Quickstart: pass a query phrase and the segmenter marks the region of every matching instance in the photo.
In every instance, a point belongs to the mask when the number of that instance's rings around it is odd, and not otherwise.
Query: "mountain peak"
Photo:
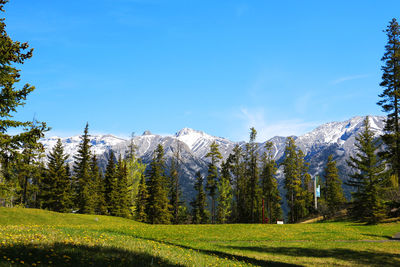
[[[187,135],[195,134],[199,134],[203,135],[205,133],[202,131],[200,131],[185,127],[185,128],[182,129],[175,134],[176,137],[181,137]]]
[[[147,130],[145,130],[142,135],[144,136],[147,135],[152,135],[151,131]]]

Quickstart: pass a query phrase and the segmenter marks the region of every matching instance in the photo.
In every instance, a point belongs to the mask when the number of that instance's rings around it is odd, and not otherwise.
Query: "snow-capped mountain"
[[[78,135],[70,137],[58,137],[56,136],[48,138],[44,138],[40,141],[44,146],[46,152],[49,152],[56,144],[59,138],[63,142],[64,150],[65,154],[69,155],[68,161],[72,161],[72,156],[76,154],[78,150],[78,147],[81,141],[81,137]],[[127,140],[111,135],[94,135],[90,137],[91,141],[91,149],[94,154],[99,155],[103,154],[113,147],[121,143],[125,143]]]
[[[204,159],[209,150],[210,145],[215,141],[219,145],[219,150],[225,159],[231,152],[235,144],[235,143],[227,139],[219,137],[212,136],[202,131],[199,131],[188,128],[184,128],[177,132],[174,137],[178,140],[186,144],[192,152],[194,156],[199,158]]]
[[[245,142],[236,143],[224,138],[212,136],[204,132],[188,128],[183,128],[174,135],[170,136],[162,136],[146,131],[141,136],[135,136],[132,140],[136,147],[137,156],[141,158],[144,163],[149,163],[158,144],[163,144],[167,164],[179,147],[182,163],[181,178],[185,199],[191,199],[192,186],[196,172],[200,171],[206,175],[208,159],[206,157],[210,145],[214,140],[218,145],[224,161],[237,143],[244,148]],[[346,161],[355,151],[355,138],[362,130],[364,117],[355,117],[345,121],[326,123],[303,135],[295,138],[297,146],[305,153],[306,159],[310,164],[310,175],[321,175],[328,156],[332,154],[337,163],[342,179],[346,179],[349,171]],[[102,168],[106,165],[108,155],[110,148],[118,155],[124,156],[131,141],[111,135],[92,135],[91,140],[93,154],[97,154]],[[276,136],[267,141],[273,142],[275,160],[279,163],[283,160],[285,145],[287,137]],[[76,154],[80,140],[79,136],[61,138],[67,154],[71,155],[68,160],[72,161],[72,155]],[[369,116],[370,128],[377,136],[383,134],[384,121],[385,117],[379,116]],[[56,144],[58,137],[41,139],[48,152]],[[259,143],[258,153],[261,155],[264,151],[264,143]],[[278,179],[283,178],[281,169],[278,173]]]

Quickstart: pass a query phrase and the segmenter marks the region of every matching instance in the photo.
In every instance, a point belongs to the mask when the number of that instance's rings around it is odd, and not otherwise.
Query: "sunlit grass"
[[[238,224],[234,225],[150,225],[139,223],[126,219],[104,216],[90,215],[64,214],[32,209],[12,209],[0,208],[0,265],[7,266],[19,264],[33,266],[47,265],[62,266],[197,266],[245,266],[298,264],[303,265],[340,265],[344,266],[365,265],[400,265],[400,242],[387,241],[391,236],[400,231],[400,226],[398,222],[369,226],[347,222],[283,225]]]

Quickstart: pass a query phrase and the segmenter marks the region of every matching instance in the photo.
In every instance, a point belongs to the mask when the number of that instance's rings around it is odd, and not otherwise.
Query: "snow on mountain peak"
[[[78,150],[79,145],[81,142],[81,138],[80,134],[75,136],[62,138],[58,137],[54,137],[44,138],[39,141],[44,145],[46,153],[50,152],[57,142],[58,139],[61,139],[64,147],[64,152],[69,156],[69,160],[72,160],[72,156],[76,154]],[[91,135],[90,138],[91,149],[94,154],[98,155],[103,153],[108,150],[112,147],[116,145],[125,142],[127,140],[108,134],[106,135]]]
[[[195,130],[190,128],[185,127],[185,128],[182,129],[175,134],[176,137],[180,137],[180,136],[196,134],[204,135],[206,134],[202,131]]]
[[[217,138],[212,136],[205,133],[206,132],[196,130],[189,128],[183,128],[175,134],[175,136],[178,140],[187,144],[189,148],[195,152],[198,148],[215,140]],[[208,150],[208,145],[207,148]]]
[[[154,135],[150,132],[152,131],[146,130],[145,130],[142,135],[144,136],[149,135]]]
[[[343,144],[350,138],[354,139],[356,135],[354,135],[362,129],[365,116],[357,116],[348,120],[340,122],[334,122],[326,123],[318,127],[312,131],[303,135],[298,138],[297,142],[302,144],[306,147],[312,144],[330,144],[334,143]],[[382,134],[382,131],[384,123],[384,117],[380,116],[369,116],[369,120],[372,131],[377,135]]]

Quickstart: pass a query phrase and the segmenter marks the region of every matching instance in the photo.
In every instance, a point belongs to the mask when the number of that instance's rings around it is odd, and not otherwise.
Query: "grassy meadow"
[[[400,232],[400,222],[395,222],[369,226],[348,222],[317,223],[309,224],[279,225],[244,224],[228,225],[147,225],[126,219],[104,216],[91,215],[63,214],[40,210],[16,208],[0,208],[0,266],[144,266],[305,266],[321,265],[350,266],[364,265],[375,266],[400,266],[400,241],[389,240],[395,233]]]

